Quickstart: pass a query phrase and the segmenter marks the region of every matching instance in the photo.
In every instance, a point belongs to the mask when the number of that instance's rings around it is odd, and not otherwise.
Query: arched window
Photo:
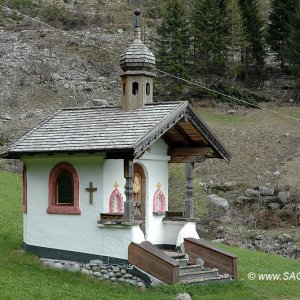
[[[126,83],[123,83],[123,95],[127,94],[126,93]]]
[[[137,95],[138,94],[139,86],[138,82],[133,82],[132,87],[132,91],[133,95]]]
[[[49,193],[48,206],[47,213],[52,214],[80,214],[81,212],[79,208],[79,178],[77,173],[75,169],[72,165],[65,163],[60,163],[51,170],[49,178]]]
[[[153,199],[153,212],[165,212],[166,208],[166,202],[164,193],[160,190],[161,185],[159,182],[157,185],[158,188],[155,193]]]
[[[59,175],[58,179],[57,180],[57,193],[56,204],[59,205],[73,205],[74,203],[74,186],[72,174],[67,170],[63,170]]]
[[[23,169],[23,212],[26,213],[27,213],[27,176],[26,167],[24,164]]]
[[[123,213],[124,211],[124,207],[123,198],[121,194],[118,189],[119,186],[117,182],[115,182],[114,186],[115,188],[113,192],[111,193],[109,201],[109,212],[110,214],[115,213]]]
[[[146,95],[148,95],[149,97],[150,93],[150,85],[148,82],[146,85]]]

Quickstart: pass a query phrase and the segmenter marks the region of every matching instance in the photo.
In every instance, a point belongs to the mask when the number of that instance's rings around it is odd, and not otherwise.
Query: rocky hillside
[[[69,0],[60,2],[59,11],[37,11],[34,7],[28,12],[37,21],[41,20],[58,27],[59,31],[52,29],[33,20],[18,17],[10,10],[0,9],[0,148],[15,140],[33,126],[62,107],[96,105],[103,100],[117,104],[120,100],[120,70],[118,62],[120,54],[133,39],[132,20],[132,12],[135,6],[134,0],[130,5],[125,1],[81,1]],[[269,76],[267,80],[256,86],[247,86],[247,89],[261,94],[271,101],[262,103],[265,108],[277,111],[283,115],[272,114],[263,110],[242,107],[235,103],[220,103],[211,98],[202,100],[194,98],[192,102],[202,117],[221,139],[232,154],[232,160],[230,164],[217,160],[208,160],[197,166],[196,192],[201,188],[201,195],[197,199],[201,202],[209,194],[215,194],[224,198],[228,206],[219,220],[208,220],[198,228],[201,235],[208,238],[215,237],[235,241],[238,245],[248,248],[257,248],[287,255],[293,251],[292,240],[300,244],[299,232],[293,227],[298,225],[300,194],[300,139],[299,122],[281,116],[286,114],[300,119],[300,109],[294,101],[294,82],[290,78],[279,72],[273,57],[268,57]],[[184,197],[185,186],[178,186],[178,175],[184,172],[175,166],[171,173],[170,199],[177,208]],[[289,226],[292,230],[292,239],[276,232],[263,238],[255,231],[257,226],[265,229],[266,221],[273,226]],[[146,18],[142,20],[148,27],[150,34],[158,21],[155,11],[148,6],[146,10]],[[263,198],[260,192],[264,187],[274,189],[274,194]],[[289,198],[283,201],[279,198],[280,192],[289,193]],[[284,223],[284,219],[289,213],[291,222]],[[5,162],[0,160],[0,168],[8,167]],[[244,226],[251,227],[250,235]],[[108,52],[105,48],[116,53]]]

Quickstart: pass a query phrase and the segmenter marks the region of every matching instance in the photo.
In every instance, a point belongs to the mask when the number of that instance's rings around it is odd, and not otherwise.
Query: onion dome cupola
[[[141,40],[141,35],[140,18],[141,10],[136,8],[135,13],[136,18],[135,21],[135,38],[132,44],[120,55],[120,65],[124,73],[121,77],[122,79],[122,109],[126,111],[133,110],[142,107],[147,103],[153,102],[153,79],[154,75],[153,70],[155,66],[155,58],[153,53],[145,46]]]

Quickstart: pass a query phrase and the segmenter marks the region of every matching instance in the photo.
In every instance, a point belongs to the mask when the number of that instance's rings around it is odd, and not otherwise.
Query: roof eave
[[[211,145],[212,147],[220,157],[219,158],[223,159],[228,163],[229,163],[232,156],[230,152],[223,144],[215,135],[206,123],[200,118],[190,104],[187,108],[188,114],[188,116],[190,120],[203,135]]]

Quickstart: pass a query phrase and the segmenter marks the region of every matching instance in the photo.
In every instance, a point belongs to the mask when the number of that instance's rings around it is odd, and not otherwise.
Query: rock
[[[84,87],[83,90],[83,92],[91,93],[93,90],[93,88],[91,87]]]
[[[99,272],[95,272],[92,274],[94,277],[99,277],[97,278],[102,277],[102,274]]]
[[[130,279],[134,276],[132,274],[128,273],[126,274],[124,274],[123,278],[126,279]]]
[[[145,284],[142,282],[138,282],[137,285],[139,287],[145,287]]]
[[[256,228],[256,224],[257,220],[256,219],[253,215],[251,215],[247,216],[244,220],[244,224],[250,227]]]
[[[101,99],[94,99],[92,102],[94,106],[108,106],[109,104],[107,100]]]
[[[236,110],[232,110],[234,109],[227,111],[227,114],[234,115],[236,112]]]
[[[290,197],[290,193],[286,191],[282,191],[278,193],[278,197],[281,203],[286,204],[288,201]]]
[[[255,239],[260,241],[261,240],[265,239],[264,238],[262,235],[258,234],[259,235],[256,235]]]
[[[3,121],[8,121],[12,120],[12,116],[7,113],[3,113],[5,114],[0,115],[0,119],[5,120]]]
[[[90,271],[84,268],[82,268],[81,273],[89,275],[90,273]]]
[[[100,267],[98,266],[93,266],[92,269],[93,272],[99,272],[100,271]]]
[[[110,278],[111,277],[107,274],[104,274],[103,277],[103,279],[105,279],[109,280]]]
[[[252,251],[255,250],[255,247],[251,244],[247,242],[246,242],[242,244],[241,247],[242,248]]]
[[[103,264],[103,261],[98,259],[94,260],[91,260],[89,263],[90,266],[97,266],[98,264],[98,266]]]
[[[55,81],[62,80],[62,77],[57,73],[53,73],[52,75],[52,79]]]
[[[278,237],[278,241],[283,244],[284,243],[292,242],[293,240],[293,239],[290,235],[286,234],[282,234],[282,235]]]
[[[62,264],[60,263],[55,263],[54,266],[56,269],[63,269],[64,268]]]
[[[118,29],[117,32],[119,33],[123,33],[124,32],[123,29]]]
[[[259,191],[251,189],[246,189],[244,193],[245,196],[249,198],[258,198],[259,196]]]
[[[115,272],[120,272],[120,268],[118,267],[113,267],[112,271]]]
[[[204,267],[204,263],[203,259],[199,258],[196,258],[195,263],[197,265],[202,267],[203,265]]]
[[[268,208],[272,210],[276,210],[280,208],[280,204],[278,203],[271,203],[267,205]]]
[[[115,273],[111,271],[112,272],[110,272],[107,274],[111,277],[115,277]]]
[[[125,282],[125,279],[121,277],[121,278],[118,279],[119,282]]]
[[[187,293],[181,293],[177,295],[175,299],[178,300],[192,300],[191,296]]]
[[[214,218],[223,216],[227,213],[229,208],[229,204],[227,200],[218,196],[214,194],[213,194],[206,196],[206,203],[208,211],[208,214]]]
[[[280,176],[280,172],[278,171],[274,172],[273,171],[273,176],[277,177]]]
[[[51,268],[56,268],[55,265],[56,263],[52,260],[45,260],[44,263],[45,266]]]
[[[300,249],[296,248],[293,250],[292,250],[289,256],[291,257],[289,258],[296,259],[300,259]]]
[[[71,263],[67,263],[64,265],[64,269],[70,272],[79,272],[80,270],[80,268],[78,264],[76,263],[73,265],[69,264]]]
[[[217,218],[217,221],[223,224],[228,225],[232,223],[232,218],[230,216],[226,215],[224,216],[220,216],[222,217]]]
[[[262,176],[258,175],[256,176],[256,180],[261,181],[263,181],[264,178]]]
[[[260,186],[259,188],[259,192],[261,196],[273,196],[274,194],[274,190],[275,192],[274,188],[265,186]]]

